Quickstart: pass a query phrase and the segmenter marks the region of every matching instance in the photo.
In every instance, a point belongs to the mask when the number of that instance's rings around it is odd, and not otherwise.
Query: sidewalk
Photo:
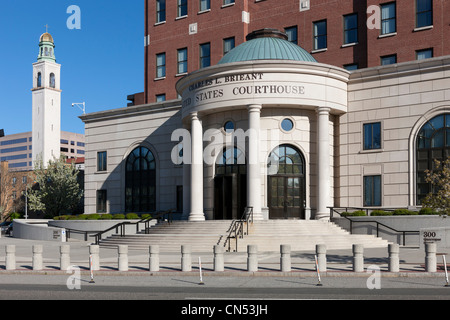
[[[280,272],[280,252],[258,252],[258,272],[247,272],[247,252],[224,253],[224,262],[225,270],[221,272],[214,272],[213,259],[213,252],[211,248],[211,252],[192,253],[192,269],[190,273],[181,271],[181,253],[160,253],[160,271],[154,275],[190,274],[199,272],[199,257],[202,265],[202,271],[206,275],[253,275],[268,276],[272,275],[293,276],[300,272],[306,275],[316,276],[315,259],[315,252],[291,252],[291,272]],[[0,273],[13,272],[66,272],[60,270],[60,253],[59,249],[62,244],[70,244],[70,263],[85,271],[89,271],[89,246],[92,242],[73,240],[66,243],[18,239],[4,236],[0,241]],[[417,247],[400,247],[400,273],[388,273],[388,248],[364,249],[364,262],[365,268],[374,265],[390,276],[420,276],[431,275],[425,271],[425,252]],[[117,249],[105,248],[100,248],[100,270],[95,273],[130,274],[149,273],[149,254],[147,250],[128,250],[129,272],[118,272],[118,254]],[[321,276],[331,276],[345,273],[346,276],[357,276],[361,273],[353,273],[353,256],[352,250],[327,250],[327,272]],[[37,244],[43,245],[43,271],[32,271],[32,247]],[[5,247],[11,244],[16,246],[16,270],[5,270]],[[438,273],[444,272],[442,256],[437,256]]]

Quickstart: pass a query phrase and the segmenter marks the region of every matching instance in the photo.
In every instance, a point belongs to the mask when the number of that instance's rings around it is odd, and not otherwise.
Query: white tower
[[[60,155],[61,110],[60,69],[61,65],[56,63],[54,48],[55,48],[52,36],[46,32],[40,36],[39,51],[37,62],[33,63],[33,78],[32,101],[32,149],[33,169],[37,160],[42,160],[45,167],[47,166],[49,160],[57,159]]]

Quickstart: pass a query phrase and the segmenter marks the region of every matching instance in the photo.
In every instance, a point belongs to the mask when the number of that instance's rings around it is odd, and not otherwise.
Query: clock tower
[[[44,167],[46,167],[49,160],[57,159],[60,155],[61,110],[60,69],[61,65],[56,63],[54,42],[52,36],[47,32],[41,35],[39,45],[39,52],[37,62],[33,63],[32,113],[32,149],[33,169],[35,166],[35,162],[42,160]]]

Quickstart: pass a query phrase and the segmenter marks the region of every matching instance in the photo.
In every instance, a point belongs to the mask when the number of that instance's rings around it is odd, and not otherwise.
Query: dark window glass
[[[375,123],[363,124],[364,136],[364,150],[380,149],[381,147],[381,124],[382,123],[379,122]]]

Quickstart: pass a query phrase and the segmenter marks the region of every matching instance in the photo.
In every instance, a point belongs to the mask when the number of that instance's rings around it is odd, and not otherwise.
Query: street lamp
[[[84,115],[85,113],[85,102],[81,102],[83,103],[72,103],[72,107],[77,106],[83,113]]]

